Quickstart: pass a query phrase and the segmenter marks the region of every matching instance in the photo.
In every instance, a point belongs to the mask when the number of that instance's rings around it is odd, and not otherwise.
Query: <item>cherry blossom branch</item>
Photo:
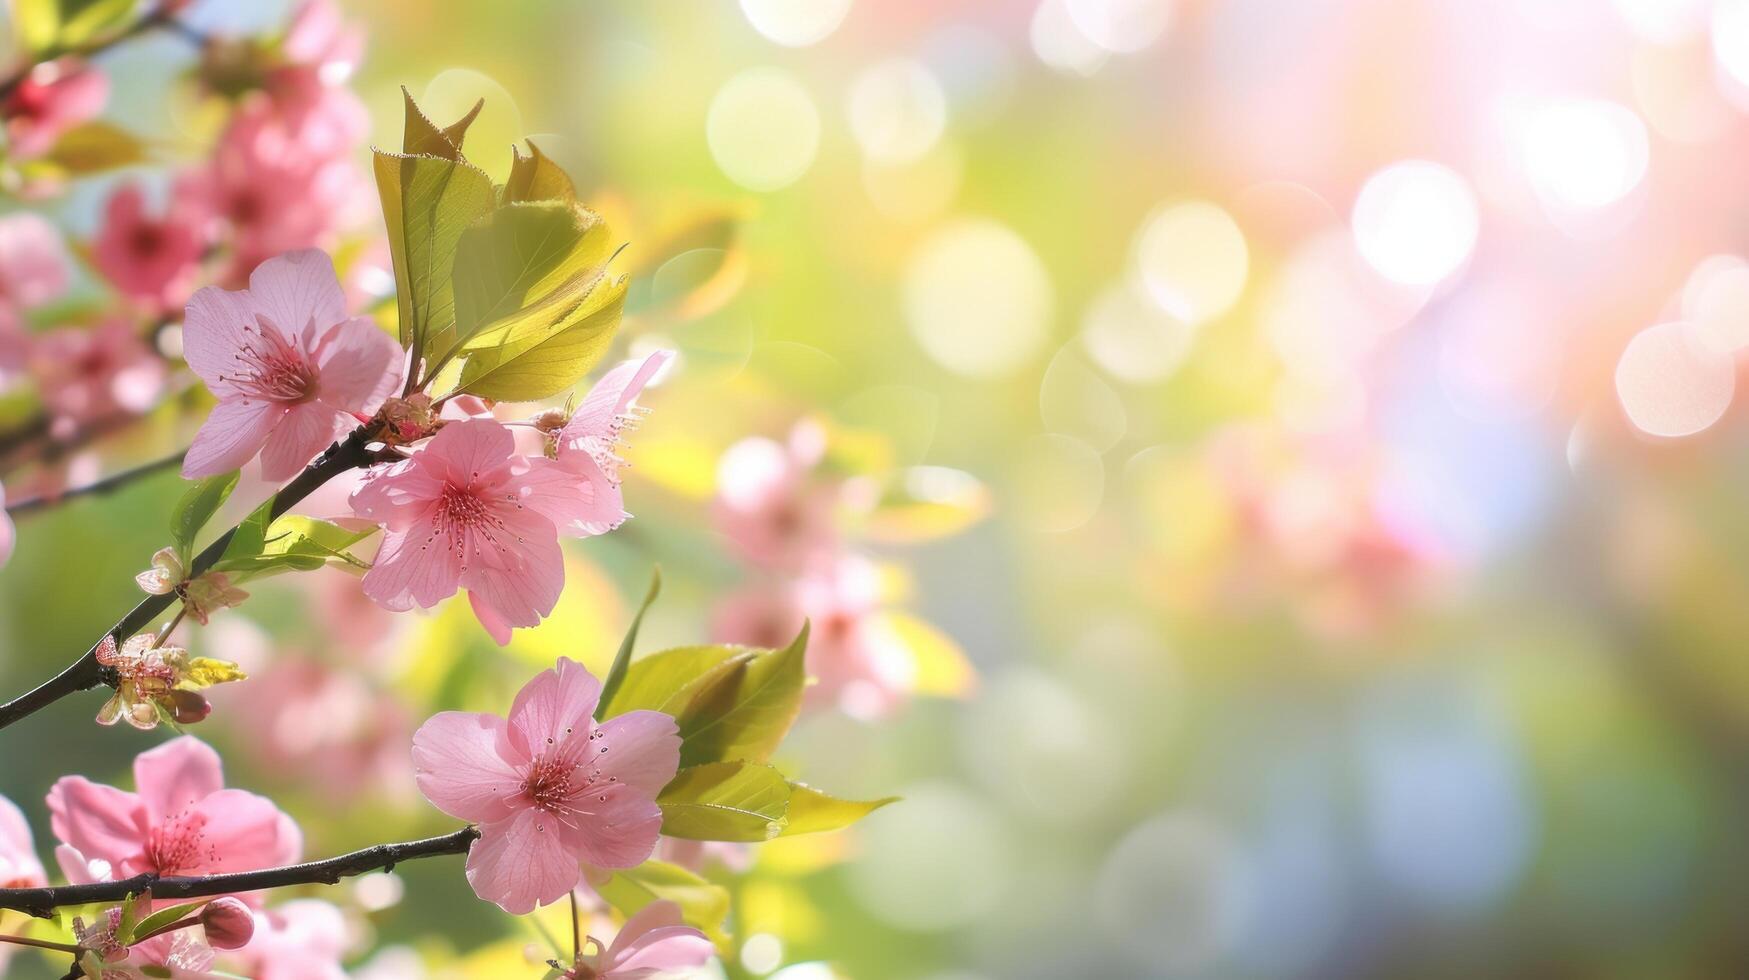
[[[179,465],[186,454],[186,450],[173,455],[137,466],[77,487],[72,487],[55,494],[47,494],[10,504],[5,508],[8,514],[16,516],[38,510],[51,508],[69,500],[83,496],[104,494],[121,488],[137,480]]]
[[[50,918],[58,907],[121,901],[150,888],[154,899],[190,899],[310,884],[336,884],[342,879],[378,870],[389,871],[402,862],[436,856],[465,854],[480,832],[471,825],[447,834],[408,842],[380,844],[324,860],[268,869],[198,876],[159,876],[150,872],[118,880],[66,886],[0,889],[0,909],[16,910],[40,918]]]
[[[102,643],[101,636],[86,653],[49,681],[0,707],[0,728],[5,728],[64,697],[103,685],[115,685],[114,672],[97,661],[97,649]],[[328,450],[274,496],[269,516],[279,517],[333,477],[375,461],[375,455],[368,447],[368,427],[362,425]],[[175,592],[147,596],[105,633],[119,643],[143,630],[177,598]],[[223,554],[235,532],[233,526],[194,558],[188,577],[196,577],[216,562]]]
[[[26,80],[36,65],[62,57],[71,56],[89,58],[129,40],[158,28],[171,26],[178,23],[170,6],[165,3],[122,30],[88,43],[71,46],[57,46],[38,53],[35,59],[19,68],[0,82],[0,100],[9,97]]]

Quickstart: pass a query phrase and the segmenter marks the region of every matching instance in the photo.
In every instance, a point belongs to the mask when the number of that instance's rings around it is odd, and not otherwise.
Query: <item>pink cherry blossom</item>
[[[579,536],[599,535],[614,529],[627,518],[620,489],[619,467],[625,465],[615,452],[622,432],[634,425],[648,411],[632,405],[640,393],[673,358],[672,351],[658,351],[639,361],[625,361],[601,377],[568,422],[554,434],[554,455],[562,468],[576,480],[580,499],[573,521],[562,529]]]
[[[118,907],[107,909],[97,923],[87,927],[81,918],[74,918],[74,931],[80,945],[87,950],[79,960],[84,976],[91,980],[152,980],[157,977],[175,980],[221,980],[226,974],[210,972],[215,956],[212,948],[184,930],[161,935],[127,947],[122,946],[117,937],[122,909]]]
[[[238,949],[247,944],[252,938],[255,928],[254,915],[248,907],[236,898],[223,896],[205,904],[199,911],[198,920],[208,944],[216,949]]]
[[[335,438],[375,410],[398,383],[401,354],[393,340],[367,317],[348,318],[331,261],[323,252],[309,250],[284,254],[261,264],[251,276],[248,290],[229,291],[215,287],[203,288],[190,300],[183,340],[186,360],[219,401],[193,442],[181,471],[186,478],[197,478],[236,469],[260,452],[264,477],[278,482],[288,479]]]
[[[16,309],[28,309],[38,307],[59,297],[67,291],[70,280],[70,262],[62,235],[55,226],[36,213],[23,211],[0,217],[0,305]]]
[[[4,567],[11,557],[15,542],[15,526],[5,510],[5,491],[4,486],[0,484],[0,567]]]
[[[580,861],[604,868],[632,868],[651,856],[663,819],[654,798],[677,771],[680,743],[674,719],[657,711],[631,711],[597,725],[592,716],[601,691],[597,679],[577,663],[561,657],[556,667],[538,675],[519,692],[506,720],[493,715],[449,711],[436,714],[415,733],[413,754],[417,783],[422,793],[445,814],[479,824],[481,837],[470,850],[465,873],[476,894],[515,915],[566,896],[581,881]]]
[[[44,869],[34,849],[31,831],[22,811],[6,797],[0,795],[0,888],[40,887],[48,885]]]
[[[718,490],[712,513],[717,529],[743,559],[764,569],[795,574],[836,551],[837,534],[834,522],[838,485],[815,476],[815,470],[824,455],[825,437],[819,426],[804,422],[796,426],[786,444],[758,436],[742,440],[725,451],[718,464]]]
[[[4,117],[10,155],[19,159],[39,157],[48,152],[66,131],[96,116],[106,103],[109,89],[108,76],[74,58],[63,58],[37,64],[0,106],[0,117]]]
[[[162,394],[167,374],[163,361],[147,344],[136,325],[125,318],[112,318],[93,327],[61,327],[40,335],[30,347],[29,368],[40,396],[52,415],[66,427],[76,428],[95,421],[144,413],[155,405]]]
[[[203,217],[188,194],[175,194],[162,216],[147,215],[144,190],[136,183],[129,182],[114,189],[106,203],[103,224],[92,244],[92,262],[119,292],[154,309],[170,309],[185,302],[197,277],[204,247]]]
[[[568,980],[639,980],[702,966],[715,954],[714,946],[701,931],[684,925],[679,907],[671,901],[658,901],[647,905],[623,925],[611,944],[594,955],[579,954],[577,963],[563,975]]]
[[[537,625],[553,608],[563,587],[564,567],[558,541],[559,527],[574,527],[588,516],[587,502],[578,495],[571,477],[553,460],[515,456],[515,437],[499,422],[481,419],[447,423],[425,446],[404,460],[373,468],[351,499],[357,516],[382,525],[386,532],[373,566],[363,579],[364,592],[386,608],[402,612],[415,606],[427,608],[465,588],[478,619],[501,645],[509,640],[511,627]]]
[[[346,974],[340,965],[349,944],[347,923],[340,909],[331,903],[320,899],[295,899],[257,913],[253,938],[236,955],[241,971],[255,980],[345,980]]]
[[[147,872],[165,875],[198,875],[258,869],[295,863],[302,849],[301,833],[291,819],[264,797],[225,787],[218,753],[199,740],[185,735],[137,756],[134,765],[137,794],[92,782],[80,776],[63,777],[54,784],[47,797],[53,831],[63,844],[55,852],[64,874],[74,883],[121,878]]]

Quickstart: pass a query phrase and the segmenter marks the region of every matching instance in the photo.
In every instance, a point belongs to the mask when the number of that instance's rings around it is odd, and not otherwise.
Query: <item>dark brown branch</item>
[[[137,480],[179,465],[187,452],[183,451],[171,456],[128,469],[80,486],[69,488],[58,493],[31,498],[9,504],[6,508],[8,514],[15,516],[38,510],[51,508],[69,500],[84,496],[104,494],[121,488]]]
[[[112,671],[97,662],[96,653],[102,637],[87,652],[57,675],[37,688],[0,706],[0,728],[4,728],[66,696],[116,681]],[[274,497],[270,516],[277,518],[330,479],[346,471],[367,465],[375,459],[368,447],[367,429],[361,426],[329,449]],[[163,595],[148,595],[106,632],[119,643],[145,628],[177,599],[173,592]],[[206,570],[222,556],[235,531],[234,526],[196,556],[189,573],[192,578]]]
[[[435,856],[465,854],[479,833],[472,825],[445,835],[408,842],[381,844],[328,859],[276,868],[200,876],[158,876],[149,872],[120,880],[54,887],[0,889],[0,908],[20,911],[39,918],[51,917],[57,907],[121,901],[150,889],[155,900],[172,899],[183,900],[310,884],[337,884],[341,879],[379,870],[387,871],[406,861]]]

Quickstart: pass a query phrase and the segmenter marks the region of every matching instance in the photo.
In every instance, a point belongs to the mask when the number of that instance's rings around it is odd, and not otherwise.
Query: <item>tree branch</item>
[[[80,486],[69,488],[57,494],[49,494],[23,500],[10,504],[5,508],[8,514],[15,516],[56,506],[65,501],[83,496],[103,494],[119,489],[134,481],[154,474],[162,470],[178,466],[186,454],[185,450],[172,456],[150,462],[128,469]]]
[[[175,24],[174,12],[163,5],[123,29],[115,33],[81,45],[71,46],[59,46],[37,53],[34,59],[0,81],[0,99],[10,97],[24,82],[36,65],[67,56],[89,58],[121,43],[155,29]]]
[[[112,670],[98,663],[96,653],[102,637],[87,652],[53,678],[31,691],[0,706],[0,730],[64,697],[105,684],[113,685],[116,679]],[[335,444],[274,496],[270,515],[276,519],[330,479],[344,472],[371,463],[375,457],[367,447],[367,427],[362,426]],[[106,632],[119,643],[143,629],[176,600],[175,592],[162,595],[148,595]],[[197,555],[189,572],[191,578],[201,574],[222,556],[235,531],[234,526]]]
[[[480,832],[471,825],[445,835],[400,843],[381,844],[328,859],[276,868],[200,876],[163,876],[147,873],[120,880],[54,887],[0,889],[0,909],[17,910],[39,918],[50,918],[58,907],[121,901],[150,889],[155,900],[200,898],[308,884],[336,884],[342,879],[377,870],[391,871],[398,863],[428,857],[466,853]]]

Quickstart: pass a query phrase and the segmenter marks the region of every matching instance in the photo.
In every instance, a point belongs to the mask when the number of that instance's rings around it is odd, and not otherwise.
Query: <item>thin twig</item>
[[[102,640],[101,636],[89,650],[53,678],[31,691],[0,706],[0,728],[4,728],[66,696],[106,684],[113,686],[115,679],[113,670],[100,664],[96,655]],[[270,512],[270,518],[277,518],[330,479],[341,473],[370,464],[375,459],[368,447],[368,427],[361,426],[328,450],[274,496]],[[175,591],[160,595],[148,595],[104,634],[115,639],[118,644],[142,630],[177,599]],[[234,526],[196,556],[188,574],[195,578],[220,559],[236,530]]]
[[[137,480],[180,465],[187,450],[171,456],[128,469],[80,486],[69,488],[57,494],[49,494],[23,500],[10,504],[5,508],[8,514],[14,516],[54,507],[66,501],[84,496],[105,494],[121,488]]]
[[[199,876],[159,876],[150,872],[119,880],[53,887],[0,889],[0,909],[13,909],[40,918],[50,918],[59,907],[121,901],[150,889],[154,900],[198,898],[309,884],[336,884],[342,879],[378,870],[391,871],[397,864],[421,858],[466,853],[480,832],[471,825],[445,835],[407,842],[380,844],[324,860],[275,868]]]

